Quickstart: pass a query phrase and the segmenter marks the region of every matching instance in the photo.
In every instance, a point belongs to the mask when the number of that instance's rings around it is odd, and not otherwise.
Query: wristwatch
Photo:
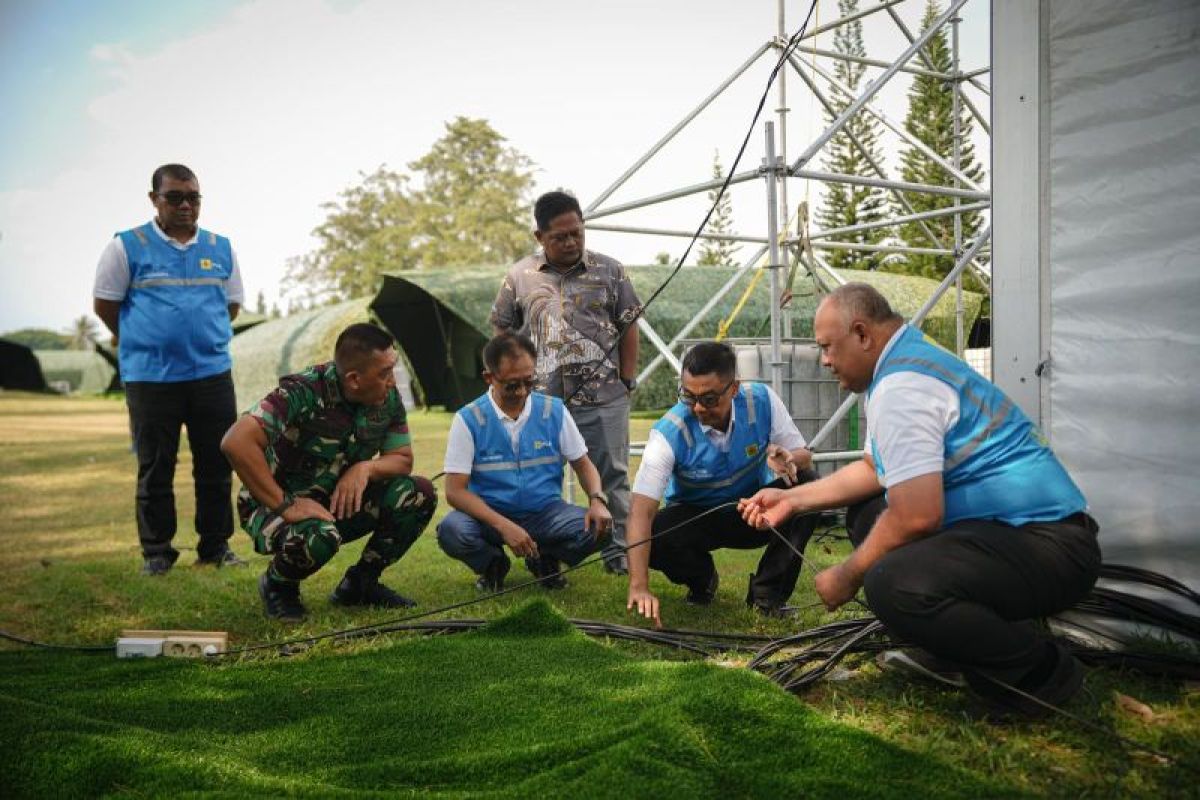
[[[629,393],[631,393],[636,390],[638,383],[636,377],[627,379],[625,378],[620,378],[620,382],[624,385]]]
[[[282,500],[278,505],[271,509],[271,512],[276,515],[281,515],[294,504],[295,498],[289,493],[285,492]]]
[[[606,494],[600,490],[589,495],[589,500],[598,500],[604,505],[608,508],[608,498]]]

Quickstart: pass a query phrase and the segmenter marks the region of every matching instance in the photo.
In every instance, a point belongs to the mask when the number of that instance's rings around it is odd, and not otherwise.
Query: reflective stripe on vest
[[[906,326],[885,358],[877,365],[868,394],[869,398],[884,377],[899,372],[914,372],[932,377],[952,387],[959,396],[959,421],[945,434],[943,468],[944,526],[962,519],[995,519],[1015,526],[1034,521],[1056,521],[1086,508],[1086,500],[1030,420],[1006,395],[952,354],[927,338],[918,329]],[[886,468],[872,436],[871,448],[880,482],[886,478]]]
[[[475,449],[468,488],[499,513],[513,515],[536,513],[561,497],[564,458],[559,445],[565,410],[560,399],[534,392],[528,401],[534,405],[518,436],[517,449],[514,453],[511,438],[486,393],[461,410],[459,414],[473,436]]]

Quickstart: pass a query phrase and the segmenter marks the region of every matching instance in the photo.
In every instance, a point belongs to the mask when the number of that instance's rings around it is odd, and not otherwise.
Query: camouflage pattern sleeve
[[[407,422],[406,410],[397,390],[393,389],[388,401],[392,411],[381,447],[381,452],[386,453],[411,445],[411,436]]]
[[[614,306],[614,321],[619,325],[628,325],[637,315],[642,308],[626,269],[623,265],[618,264],[616,292],[616,302]]]
[[[285,431],[306,413],[319,405],[310,385],[288,376],[281,380],[279,385],[256,405],[248,411],[248,415],[260,425],[266,434],[269,444],[274,444]]]
[[[517,302],[512,269],[504,277],[492,307],[490,317],[490,323],[494,329],[505,330],[517,330],[521,327],[520,308]]]

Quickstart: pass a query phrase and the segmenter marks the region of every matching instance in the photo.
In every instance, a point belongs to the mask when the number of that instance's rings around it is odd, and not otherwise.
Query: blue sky
[[[482,117],[537,164],[535,192],[568,186],[587,204],[776,31],[776,0],[232,0],[153,3],[143,0],[0,0],[0,332],[32,325],[61,329],[91,308],[91,284],[98,255],[112,233],[149,220],[148,177],[156,165],[177,160],[197,170],[206,200],[200,225],[230,236],[240,257],[249,296],[277,297],[287,261],[312,249],[311,231],[322,219],[321,205],[383,163],[399,170],[425,153],[455,115]],[[772,61],[765,57],[611,199],[618,203],[709,179],[714,149],[729,167]],[[594,232],[588,245],[633,264],[650,262],[660,250],[679,255],[683,240]],[[821,111],[794,76],[789,83],[789,152],[799,152],[823,127]],[[610,221],[674,229],[694,229],[706,208],[703,195]],[[987,63],[987,0],[970,0],[963,14],[964,66]],[[733,189],[734,215],[739,233],[764,232],[764,187],[753,181]],[[863,20],[869,55],[891,59],[905,47],[886,13]],[[906,84],[899,80],[880,93],[879,105],[897,119],[904,117]],[[760,123],[741,169],[759,164],[763,153]],[[916,0],[899,7],[910,27],[917,28],[925,2]],[[792,199],[819,199],[819,187],[789,183]],[[787,0],[788,26],[798,25],[809,3]],[[820,0],[818,22],[836,19],[837,3]],[[886,157],[893,164],[899,146],[885,141]],[[832,34],[823,34],[817,45],[832,48]]]

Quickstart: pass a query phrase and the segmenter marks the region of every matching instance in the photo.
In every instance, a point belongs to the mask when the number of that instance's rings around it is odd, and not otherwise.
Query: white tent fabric
[[[1200,4],[1194,0],[1054,0],[1042,7],[1049,61],[1049,106],[1041,128],[1049,134],[1049,237],[1050,371],[1048,429],[1052,444],[1082,488],[1100,525],[1105,562],[1146,566],[1200,588],[1200,314],[1200,31]]]

